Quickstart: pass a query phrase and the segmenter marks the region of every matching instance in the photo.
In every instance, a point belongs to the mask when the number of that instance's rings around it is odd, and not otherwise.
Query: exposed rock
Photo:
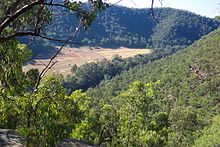
[[[81,141],[74,139],[67,139],[69,140],[65,140],[61,142],[56,146],[59,147],[98,147],[93,145],[92,145],[83,141]]]
[[[21,136],[17,135],[16,134],[14,130],[6,129],[0,129],[0,147],[24,147],[24,140]]]
[[[25,147],[24,143],[24,139],[20,136],[16,134],[14,130],[6,129],[0,129],[0,147]],[[69,140],[65,140],[57,144],[57,147],[97,147],[97,146],[87,143],[83,141],[81,141],[74,139],[67,139]]]

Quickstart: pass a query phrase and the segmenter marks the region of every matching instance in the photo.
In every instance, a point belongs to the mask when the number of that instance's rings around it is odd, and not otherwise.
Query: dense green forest
[[[165,58],[145,65],[141,65],[131,69],[117,76],[110,80],[103,81],[100,85],[95,88],[90,88],[86,93],[91,99],[91,104],[87,116],[83,122],[77,127],[76,131],[81,132],[85,132],[78,138],[93,142],[100,141],[113,146],[117,144],[128,144],[132,146],[142,146],[147,144],[149,146],[194,146],[218,146],[220,142],[218,137],[219,133],[219,103],[220,91],[219,87],[220,79],[219,75],[220,71],[219,64],[220,66],[220,29],[211,33],[184,50]],[[99,128],[102,128],[101,133]]]
[[[138,18],[140,25],[137,30],[130,31],[136,24],[125,27],[130,20],[124,18],[123,25],[118,25],[118,14],[123,15],[129,11],[133,14],[146,12],[146,9],[129,9],[122,7],[110,7],[105,11],[107,5],[99,0],[90,1],[91,6],[89,11],[79,2],[72,3],[68,1],[61,3],[55,3],[42,0],[22,0],[17,1],[1,0],[0,5],[0,112],[0,129],[12,129],[22,136],[27,146],[55,146],[60,141],[72,138],[85,141],[94,145],[107,146],[136,146],[159,147],[163,146],[180,147],[190,146],[194,147],[206,147],[220,146],[220,104],[220,32],[218,16],[216,20],[202,17],[189,12],[172,9],[155,9],[155,16],[158,20],[151,21],[148,31],[148,36],[140,35],[143,27],[142,18]],[[67,81],[62,75],[56,74],[46,75],[46,72],[50,67],[45,68],[45,72],[40,72],[35,69],[31,69],[25,73],[21,70],[24,63],[31,59],[32,51],[28,47],[29,43],[26,39],[17,37],[26,36],[43,36],[46,31],[50,37],[63,38],[72,31],[65,32],[70,19],[68,15],[78,15],[82,27],[88,29],[99,11],[105,20],[101,23],[94,22],[90,29],[92,36],[99,37],[100,33],[113,34],[112,40],[104,40],[104,44],[116,44],[112,47],[121,46],[123,42],[129,45],[128,39],[132,42],[129,47],[141,47],[142,40],[144,47],[156,47],[151,55],[139,55],[133,58],[123,59],[118,56],[113,57],[111,61],[105,60],[95,63],[86,64],[81,67],[73,65],[72,70],[75,75],[68,76]],[[40,54],[42,49],[47,53],[45,46],[60,45],[37,39],[32,41]],[[51,9],[52,5],[68,9],[67,17],[59,17],[58,12],[55,18],[54,11],[59,12],[63,9]],[[106,25],[105,29],[95,35],[92,29],[101,28],[103,22],[107,21],[109,16],[112,21]],[[79,44],[95,46],[99,44],[99,40],[89,38],[91,42],[84,41]],[[63,25],[54,25],[53,23],[56,18],[58,23]],[[126,38],[126,32],[133,38]],[[68,18],[65,24],[62,19]],[[112,28],[106,33],[106,28]],[[117,28],[122,31],[116,33]],[[79,33],[78,39],[82,41]],[[27,44],[22,44],[18,41],[24,42]],[[106,38],[111,38],[108,34]],[[63,31],[60,26],[64,27]],[[55,31],[62,31],[61,33]]]
[[[106,79],[110,79],[124,71],[128,70],[138,65],[142,65],[159,59],[164,57],[165,56],[169,55],[170,54],[165,54],[161,52],[158,52],[149,54],[141,55],[136,55],[135,57],[131,57],[123,59],[123,58],[117,55],[113,56],[111,60],[104,59],[100,61],[88,63],[78,66],[75,64],[72,66],[71,71],[72,73],[66,77],[64,84],[65,88],[69,91],[67,92],[70,93],[75,90],[80,89],[84,91],[88,89],[90,87],[94,87],[98,85],[102,80]]]
[[[67,91],[63,86],[63,77],[59,75],[51,75],[43,78],[37,91],[33,91],[33,87],[36,80],[36,71],[31,71],[25,74],[21,71],[22,64],[30,55],[30,51],[27,50],[26,45],[21,45],[15,42],[10,46],[1,45],[7,50],[8,61],[0,64],[12,67],[10,75],[15,75],[7,77],[6,81],[1,88],[0,111],[1,109],[0,127],[5,128],[16,129],[26,140],[28,145],[33,144],[52,146],[58,141],[69,138],[75,138],[99,145],[112,146],[121,146],[125,145],[130,146],[218,146],[220,142],[219,137],[219,100],[220,92],[219,87],[220,80],[219,76],[220,54],[220,30],[218,29],[193,44],[189,47],[177,53],[162,59],[146,64],[137,66],[126,71],[110,80],[106,79],[95,88],[91,88],[84,92],[76,90],[67,96]],[[1,81],[6,80],[1,75]],[[19,59],[19,62],[12,59]],[[19,49],[19,53],[14,51]],[[18,75],[19,79],[15,79]]]
[[[202,36],[217,28],[220,23],[216,20],[198,15],[187,11],[169,8],[154,8],[155,20],[149,13],[151,9],[134,9],[117,6],[112,6],[99,14],[92,23],[88,31],[81,30],[77,36],[72,39],[73,44],[68,44],[71,46],[86,46],[84,45],[117,48],[123,46],[131,48],[151,48],[155,51],[170,53],[172,53],[191,44]],[[44,28],[47,35],[53,38],[68,38],[71,32],[74,32],[78,22],[76,18],[71,16],[75,14],[73,14],[64,9],[55,9],[52,18],[52,24]],[[60,45],[60,43],[39,39],[35,39],[30,47],[32,49],[34,58],[41,55],[41,58],[48,58],[47,54],[54,53],[55,49],[50,46],[52,45]]]

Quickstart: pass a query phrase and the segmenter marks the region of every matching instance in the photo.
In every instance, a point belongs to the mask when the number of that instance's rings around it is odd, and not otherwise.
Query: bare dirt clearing
[[[140,54],[148,54],[150,53],[150,49],[131,49],[123,47],[115,49],[107,48],[102,48],[98,49],[87,47],[75,48],[71,48],[65,47],[58,55],[54,60],[55,61],[52,61],[57,63],[50,69],[49,73],[59,73],[64,75],[65,76],[71,73],[71,68],[74,63],[78,66],[82,65],[82,64],[95,61],[99,61],[105,58],[107,59],[111,59],[113,55],[117,55],[121,56],[125,58],[131,57]],[[49,59],[37,60],[36,59],[27,63],[23,68],[24,71],[28,71],[26,70],[33,68],[38,68],[40,72],[41,71],[49,61]]]

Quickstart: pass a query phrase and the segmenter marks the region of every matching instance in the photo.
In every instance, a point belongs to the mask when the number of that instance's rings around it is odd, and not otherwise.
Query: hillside
[[[91,104],[88,112],[88,116],[85,120],[87,123],[88,128],[81,127],[76,130],[80,132],[87,132],[79,138],[93,142],[97,139],[99,133],[98,128],[105,126],[104,134],[102,139],[104,140],[111,136],[111,132],[114,127],[118,128],[117,136],[112,139],[118,143],[123,143],[128,136],[123,136],[126,134],[120,134],[120,130],[124,133],[122,130],[129,129],[125,124],[129,122],[129,118],[125,118],[124,114],[127,109],[128,115],[132,114],[135,118],[130,127],[136,131],[132,132],[134,137],[138,137],[131,139],[130,143],[134,145],[140,145],[143,140],[139,135],[139,131],[143,132],[144,130],[152,135],[153,132],[155,136],[148,136],[147,143],[153,143],[148,146],[156,145],[181,146],[192,146],[193,144],[203,146],[207,143],[211,146],[219,145],[219,139],[211,137],[217,137],[219,133],[217,122],[220,114],[219,110],[220,86],[220,28],[199,40],[189,47],[173,55],[145,65],[138,66],[117,76],[110,80],[107,79],[100,84],[95,88],[91,88],[86,92],[91,98]],[[135,109],[130,111],[129,105]],[[212,136],[207,137],[205,136],[212,133]],[[144,85],[140,83],[149,83]],[[137,126],[135,124],[140,121]],[[162,138],[157,140],[157,137]],[[141,127],[142,122],[144,126]],[[90,122],[89,120],[95,120]],[[148,124],[146,127],[144,124]],[[211,130],[217,130],[214,132]]]
[[[115,6],[111,6],[98,15],[88,31],[81,30],[79,34],[72,41],[76,43],[75,47],[80,46],[97,46],[111,48],[118,48],[122,46],[130,48],[146,48],[161,49],[166,52],[175,52],[175,51],[191,44],[202,36],[217,28],[219,26],[219,22],[213,19],[208,18],[200,16],[190,12],[176,9],[168,8],[155,8],[154,12],[155,14],[155,20],[148,13],[151,9],[134,9],[123,7]],[[70,16],[74,15],[69,12],[62,9],[56,9],[52,18],[52,25],[45,28],[45,32],[51,37],[60,39],[61,38],[63,39],[68,37],[70,33],[74,31],[78,22],[76,18]],[[33,57],[41,55],[46,56],[45,53],[50,54],[53,49],[50,46],[52,42],[40,39],[36,39],[30,47],[33,51]],[[59,45],[59,43],[55,43],[55,45]]]
[[[150,81],[154,81],[163,79],[166,85],[175,84],[176,80],[180,81],[184,81],[185,76],[190,76],[187,78],[192,78],[192,80],[203,80],[198,78],[203,75],[207,78],[219,78],[220,66],[219,68],[220,62],[220,47],[219,43],[220,35],[220,30],[218,29],[213,32],[199,40],[189,47],[175,54],[157,61],[144,65],[138,66],[117,76],[110,81],[104,81],[96,88],[93,90],[98,90],[104,88],[108,82],[117,84],[118,90],[127,89],[129,83],[133,81],[139,80]],[[200,73],[190,74],[193,69]],[[174,77],[178,79],[173,80]],[[176,76],[175,73],[179,73]],[[108,90],[110,90],[109,88],[108,86]],[[113,93],[117,93],[116,91]]]

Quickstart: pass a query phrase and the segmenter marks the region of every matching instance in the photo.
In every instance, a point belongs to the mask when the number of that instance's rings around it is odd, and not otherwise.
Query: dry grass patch
[[[71,73],[71,68],[73,64],[75,64],[79,66],[88,62],[99,61],[105,58],[107,59],[111,59],[113,55],[118,55],[123,57],[124,58],[132,57],[139,54],[148,54],[150,53],[150,49],[131,49],[123,47],[116,49],[107,48],[103,48],[97,49],[88,47],[74,48],[68,48],[68,47],[63,49],[59,55],[54,59],[54,62],[58,62],[50,69],[49,73],[59,73],[64,75],[65,76]],[[40,72],[41,71],[49,61],[49,59],[45,59],[41,60],[35,60],[31,61],[24,66],[23,69],[25,71],[32,68],[38,68]]]

